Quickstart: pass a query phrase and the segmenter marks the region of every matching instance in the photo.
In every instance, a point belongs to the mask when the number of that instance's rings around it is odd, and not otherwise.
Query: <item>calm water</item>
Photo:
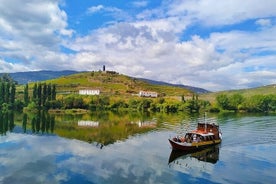
[[[200,152],[184,155],[180,153],[172,152],[167,139],[177,133],[196,127],[197,118],[186,115],[126,115],[118,114],[63,116],[62,115],[53,117],[46,114],[38,118],[28,115],[27,122],[23,122],[23,115],[15,115],[13,119],[14,123],[0,124],[2,135],[0,139],[0,183],[121,183],[232,183],[274,183],[276,179],[276,116],[268,115],[208,115],[214,120],[218,122],[223,133],[223,142],[218,146]]]

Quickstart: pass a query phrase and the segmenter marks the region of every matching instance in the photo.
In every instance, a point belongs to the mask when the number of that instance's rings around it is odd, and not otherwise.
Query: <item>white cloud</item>
[[[128,20],[132,19],[130,15],[124,11],[116,7],[107,6],[99,5],[97,6],[93,6],[87,9],[87,14],[90,14],[101,13],[108,16],[113,17],[115,22],[117,21]],[[109,22],[114,22],[112,21],[111,21]]]
[[[242,78],[251,77],[243,70],[239,70],[240,67],[244,68],[259,65],[263,62],[267,71],[273,73],[275,69],[269,67],[272,63],[267,61],[267,57],[258,56],[259,63],[251,63],[252,54],[259,52],[264,52],[268,50],[275,49],[276,40],[269,36],[276,30],[272,29],[268,29],[264,31],[252,33],[235,31],[223,33],[212,33],[209,38],[204,39],[199,36],[193,36],[191,40],[179,42],[176,37],[177,33],[173,32],[173,25],[168,22],[159,24],[160,26],[155,25],[156,21],[151,24],[148,22],[138,22],[134,24],[123,23],[114,25],[94,32],[90,35],[76,39],[76,42],[71,45],[72,49],[79,51],[74,62],[79,66],[97,66],[94,68],[100,68],[102,64],[106,64],[111,70],[115,70],[128,75],[139,77],[144,77],[171,82],[198,86],[213,90],[219,90],[246,87],[246,83],[240,84]],[[260,83],[264,83],[266,80],[261,80],[256,77],[255,80]],[[247,84],[253,84],[250,79]],[[243,62],[243,66],[238,64]],[[239,66],[238,68],[232,68],[235,66]]]
[[[20,67],[27,69],[32,69],[34,66],[27,66],[24,64],[35,62],[49,62],[46,60],[40,60],[36,59],[43,53],[52,52],[59,52],[59,47],[64,36],[71,36],[74,31],[67,29],[67,16],[65,12],[59,8],[58,0],[40,1],[42,0],[32,0],[25,2],[18,0],[14,0],[8,1],[0,0],[0,53],[3,59],[8,61],[16,59],[19,65],[21,64],[26,67]],[[18,68],[14,67],[13,70],[18,72]]]
[[[134,4],[132,5],[138,8],[145,7],[148,5],[148,1],[135,1],[131,4]]]
[[[172,16],[186,16],[191,18],[192,20],[201,22],[205,25],[212,26],[229,25],[242,22],[243,21],[252,19],[269,17],[276,16],[275,5],[276,7],[276,1],[272,0],[268,0],[262,4],[257,0],[242,0],[244,1],[236,0],[227,1],[205,0],[194,0],[186,1],[178,0],[174,0],[170,2],[168,14]]]
[[[276,34],[276,27],[274,23],[276,15],[276,1],[268,0],[264,3],[254,0],[246,0],[242,1],[236,0],[229,1],[199,0],[184,1],[178,0],[167,0],[162,2],[160,7],[153,9],[146,9],[135,15],[125,10],[116,7],[100,5],[87,8],[85,15],[101,12],[105,17],[111,17],[110,22],[104,24],[104,27],[90,31],[85,35],[78,34],[78,30],[68,29],[67,14],[58,5],[58,0],[40,1],[31,0],[26,3],[16,0],[6,1],[0,0],[0,52],[2,65],[0,71],[11,71],[51,69],[99,70],[104,63],[109,70],[114,70],[127,75],[202,87],[214,91],[226,89],[232,89],[252,86],[254,82],[261,84],[269,84],[275,80],[274,75],[276,69],[272,67],[276,51],[276,39],[272,36]],[[241,30],[230,25],[241,24],[248,20],[256,30],[251,30],[246,27]],[[136,1],[131,4],[142,7],[147,5],[147,1]],[[61,51],[60,46],[65,46],[72,50],[76,53],[66,53]],[[195,30],[193,34],[188,34],[191,28]],[[223,29],[226,24],[228,29]],[[216,27],[216,31],[211,30]]]
[[[262,27],[268,27],[272,26],[272,23],[270,19],[259,19],[255,22],[258,26],[259,25]]]
[[[88,9],[88,13],[95,13],[100,11],[104,9],[104,6],[103,5],[99,5],[97,6],[93,6],[89,8]]]

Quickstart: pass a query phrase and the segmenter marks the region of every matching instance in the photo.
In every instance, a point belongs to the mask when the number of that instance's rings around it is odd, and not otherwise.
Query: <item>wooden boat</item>
[[[198,123],[197,127],[195,130],[187,132],[183,137],[179,135],[169,139],[169,141],[171,145],[173,150],[178,150],[189,151],[198,150],[214,145],[221,143],[222,139],[221,134],[219,127],[219,126],[214,123]]]

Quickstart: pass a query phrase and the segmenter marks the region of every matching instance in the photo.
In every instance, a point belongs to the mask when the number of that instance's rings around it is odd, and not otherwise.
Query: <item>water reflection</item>
[[[101,148],[104,146],[115,143],[116,142],[126,140],[130,136],[137,134],[142,134],[154,130],[158,126],[158,122],[156,118],[148,114],[130,113],[124,113],[116,112],[107,111],[103,112],[96,112],[88,114],[76,115],[77,116],[67,115],[56,115],[56,122],[55,133],[60,136],[72,139],[76,139],[80,140],[96,145]]]
[[[79,120],[78,122],[78,126],[85,127],[98,127],[99,126],[99,122],[95,121],[83,120]]]
[[[224,119],[220,124],[223,131],[224,139],[220,147],[211,147],[199,152],[187,153],[171,152],[167,139],[170,135],[174,135],[176,130],[180,127],[195,126],[197,122],[187,119],[191,117],[183,115],[179,116],[167,114],[156,114],[146,117],[133,115],[108,113],[77,115],[50,115],[41,113],[39,114],[18,114],[12,115],[4,114],[0,116],[0,128],[6,135],[1,137],[0,142],[0,183],[271,183],[275,182],[276,126],[276,116],[251,117],[245,116],[239,119]],[[99,121],[98,127],[78,126],[78,121]],[[150,126],[138,126],[138,121],[145,122],[156,121],[155,129]],[[117,143],[104,146],[96,142],[113,140]],[[62,138],[62,133],[68,134],[73,139]],[[52,132],[60,136],[47,136],[47,131]],[[54,124],[48,123],[50,117],[54,117]],[[238,133],[233,137],[233,131]],[[10,129],[13,133],[6,133]],[[103,136],[111,136],[111,139]],[[90,138],[91,144],[87,143]]]
[[[169,158],[169,168],[185,173],[190,173],[191,171],[195,173],[204,171],[207,172],[211,172],[214,164],[216,164],[219,159],[219,145],[209,147],[199,151],[189,152],[188,152],[173,150],[172,151]]]
[[[154,119],[150,121],[138,121],[137,123],[140,128],[145,127],[157,127],[157,124],[156,119]]]
[[[117,141],[121,141],[125,140],[130,136],[137,134],[142,134],[155,129],[158,127],[158,122],[156,118],[148,114],[108,112],[97,112],[89,114],[78,114],[74,115],[70,114],[50,114],[44,111],[39,111],[35,113],[25,113],[16,115],[16,122],[14,119],[14,112],[4,113],[0,113],[0,134],[5,136],[8,131],[18,133],[45,135],[54,134],[71,139],[75,139],[94,144],[98,147],[102,148],[104,146],[115,143]]]
[[[8,131],[12,132],[14,128],[15,124],[14,123],[14,113],[10,112],[0,112],[0,134],[5,136]]]
[[[24,133],[30,133],[28,130],[30,129],[32,134],[52,134],[54,133],[55,125],[55,116],[53,116],[44,111],[38,111],[37,113],[31,114],[23,114],[22,124],[22,128]]]

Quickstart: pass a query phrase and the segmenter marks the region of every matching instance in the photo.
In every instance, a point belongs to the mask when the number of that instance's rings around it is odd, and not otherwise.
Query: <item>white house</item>
[[[82,95],[99,95],[100,94],[100,90],[98,89],[81,89],[80,91],[79,89],[79,94]]]
[[[139,94],[140,97],[156,97],[154,98],[158,97],[158,93],[157,92],[145,91],[140,91]]]

